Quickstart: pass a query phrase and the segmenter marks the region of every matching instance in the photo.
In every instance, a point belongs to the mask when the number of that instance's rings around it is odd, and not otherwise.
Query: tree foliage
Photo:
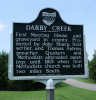
[[[8,71],[8,54],[6,52],[2,52],[1,54],[0,52],[0,89],[3,89],[1,88],[6,89],[7,87],[7,83],[8,77],[7,79],[8,73],[7,69]]]
[[[96,52],[95,50],[93,57],[93,58],[89,63],[89,75],[90,79],[94,80],[95,82],[96,80]]]
[[[30,90],[40,90],[45,88],[45,86],[43,84],[35,82],[31,80],[26,80],[28,81],[22,80],[17,80],[19,81],[13,80],[13,81],[8,79],[8,53],[4,52],[1,52],[0,55],[0,90],[14,90],[21,91],[25,90],[23,91]]]

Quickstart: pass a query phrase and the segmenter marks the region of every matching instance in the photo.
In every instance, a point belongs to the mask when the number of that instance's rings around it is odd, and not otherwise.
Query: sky
[[[24,23],[29,23],[35,20],[37,17],[41,9],[48,8],[52,8],[56,9],[59,13],[61,17],[66,23],[76,25],[83,25],[84,29],[85,38],[86,44],[86,50],[88,54],[88,59],[91,60],[93,56],[94,52],[96,49],[96,15],[96,0],[0,0],[0,53],[3,49],[3,51],[9,52],[10,48],[10,35],[13,31],[13,22],[19,22],[21,23],[26,22]]]

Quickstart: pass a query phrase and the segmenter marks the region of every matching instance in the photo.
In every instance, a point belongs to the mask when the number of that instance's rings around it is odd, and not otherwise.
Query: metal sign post
[[[47,100],[54,100],[54,84],[59,81],[59,80],[63,80],[67,78],[87,78],[88,76],[88,60],[86,55],[86,51],[84,38],[83,29],[83,25],[73,25],[65,23],[62,19],[59,14],[59,12],[54,9],[50,8],[46,8],[46,9],[41,10],[37,18],[37,19],[30,23],[13,23],[13,32],[11,36],[11,41],[10,48],[11,46],[9,57],[9,64],[8,70],[9,68],[8,76],[10,80],[34,80],[43,82],[44,84],[46,83],[47,96]],[[54,83],[53,82],[54,79]]]
[[[54,84],[52,79],[50,79],[47,81],[46,88],[46,100],[54,100]]]

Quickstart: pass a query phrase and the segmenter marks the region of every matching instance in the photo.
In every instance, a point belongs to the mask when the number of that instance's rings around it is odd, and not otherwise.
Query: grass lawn
[[[76,80],[78,80],[82,82],[93,83],[91,84],[96,84],[96,82],[93,82],[95,81],[88,79],[90,78],[76,78]]]
[[[69,85],[67,85],[63,83],[62,82],[61,87],[55,89],[55,100],[96,100],[96,91],[91,91],[83,89],[73,87]],[[46,100],[46,91],[25,91],[27,92],[23,91],[19,92],[20,91],[0,91],[0,100]]]

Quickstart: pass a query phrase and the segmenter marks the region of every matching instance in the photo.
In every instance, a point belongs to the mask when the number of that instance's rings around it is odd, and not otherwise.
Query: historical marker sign
[[[51,78],[56,79],[63,79],[67,77],[87,77],[87,69],[86,65],[87,65],[85,58],[86,60],[86,55],[84,43],[83,30],[83,26],[81,25],[70,25],[62,21],[57,11],[53,9],[43,9],[40,13],[37,19],[31,23],[14,23],[13,26],[13,36],[12,34],[13,44],[10,58],[11,60],[10,61],[9,76],[12,79],[47,79]]]

